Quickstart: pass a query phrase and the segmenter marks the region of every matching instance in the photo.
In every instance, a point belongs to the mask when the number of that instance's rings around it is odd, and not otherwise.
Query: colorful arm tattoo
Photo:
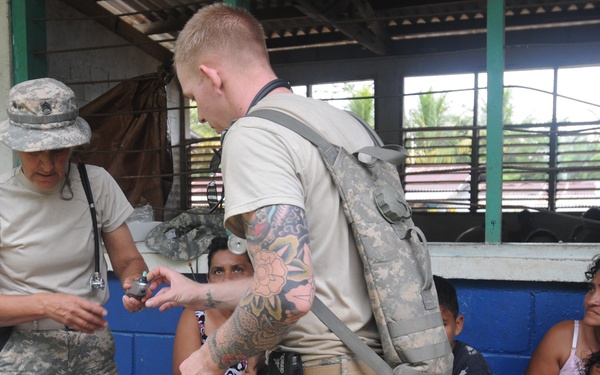
[[[254,261],[254,283],[226,324],[207,340],[213,361],[225,368],[264,350],[272,348],[283,339],[292,328],[294,323],[310,310],[314,294],[314,285],[308,232],[303,209],[294,206],[279,205],[264,207],[243,216],[246,227],[246,235],[248,250]]]

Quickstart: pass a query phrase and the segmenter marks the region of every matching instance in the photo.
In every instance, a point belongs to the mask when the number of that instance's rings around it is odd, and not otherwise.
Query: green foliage
[[[417,108],[410,111],[410,118],[409,127],[437,127],[445,123],[448,118],[449,105],[446,101],[446,95],[444,94],[437,97],[432,93],[430,88],[429,93],[420,95],[419,98],[419,105]]]
[[[512,124],[513,122],[512,117],[514,113],[514,106],[512,102],[512,92],[510,88],[508,88],[503,90],[503,113],[502,124]],[[481,102],[479,110],[480,115],[479,122],[480,125],[487,125],[487,102],[484,97],[480,99]],[[533,118],[528,118],[527,121],[533,122]]]
[[[218,137],[218,134],[212,129],[208,123],[201,123],[197,122],[195,123],[190,123],[190,130],[197,135],[202,138],[209,138]]]
[[[561,151],[558,157],[558,162],[559,166],[570,167],[577,167],[582,170],[560,173],[560,179],[571,180],[600,180],[600,155],[597,150],[600,142],[600,134],[594,133],[595,126],[591,125],[580,128],[569,135],[565,135],[559,138],[559,143],[562,144]]]
[[[189,112],[190,120],[190,131],[194,134],[201,138],[211,138],[219,136],[210,126],[208,123],[200,123],[198,120],[198,114],[195,101],[190,103],[194,108],[190,108]]]
[[[416,165],[422,164],[471,164],[472,147],[478,147],[484,151],[486,140],[487,108],[485,100],[481,100],[479,122],[477,128],[473,127],[472,115],[466,114],[457,116],[449,114],[451,106],[445,94],[433,94],[431,88],[427,93],[419,95],[418,106],[410,110],[404,122],[407,129],[405,142],[410,154],[412,163]],[[505,129],[503,133],[503,160],[504,168],[503,181],[548,181],[548,169],[550,165],[550,150],[551,134],[550,127],[537,126],[512,129]],[[558,155],[558,167],[585,169],[559,173],[559,180],[600,180],[600,157],[596,149],[600,140],[600,136],[594,132],[591,125],[589,129],[580,129],[570,134],[559,135],[558,144],[560,148]],[[503,107],[503,125],[520,125],[513,122],[514,109],[511,90],[505,88]],[[481,141],[480,145],[472,145],[472,131],[476,132]],[[532,116],[523,120],[522,124],[533,124],[537,121]],[[485,151],[476,163],[483,166],[486,162]],[[468,131],[469,126],[474,128]]]
[[[367,122],[372,127],[374,127],[374,85],[371,83],[359,89],[356,88],[354,84],[346,83],[342,89],[352,98],[366,98],[364,99],[351,99],[345,109],[357,114]]]
[[[445,94],[437,95],[433,94],[430,89],[428,93],[419,95],[418,107],[409,111],[409,119],[405,122],[407,128],[423,129],[423,131],[415,131],[407,132],[407,145],[410,152],[411,159],[414,164],[465,164],[470,162],[471,147],[470,131],[452,129],[458,126],[467,125],[473,121],[469,117],[455,116],[449,114],[450,105]]]

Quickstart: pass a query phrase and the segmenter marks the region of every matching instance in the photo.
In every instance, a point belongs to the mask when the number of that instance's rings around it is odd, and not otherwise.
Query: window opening
[[[339,109],[352,111],[357,114],[367,122],[371,127],[375,128],[374,100],[375,96],[374,91],[374,80],[365,80],[363,81],[351,81],[320,84],[314,84],[310,86],[311,97],[325,101]]]
[[[600,159],[596,151],[600,136],[600,103],[593,102],[594,90],[600,83],[600,67],[582,67],[505,72],[504,106],[503,211],[519,211],[525,208],[570,212],[582,212],[590,207],[600,205]],[[430,212],[481,212],[485,211],[486,115],[486,73],[405,78],[403,139],[409,155],[404,173],[406,196],[415,211]]]
[[[187,173],[189,176],[189,184],[188,189],[190,208],[196,208],[200,207],[212,209],[222,203],[223,197],[223,185],[221,175],[220,162],[219,158],[215,156],[220,148],[220,136],[212,129],[208,123],[200,123],[198,120],[198,114],[195,102],[191,102],[189,111],[190,125],[190,141],[187,147]]]
[[[187,172],[190,177],[188,189],[190,208],[202,207],[210,209],[221,205],[224,201],[224,194],[220,163],[216,164],[215,152],[220,149],[220,136],[206,123],[199,123],[197,110],[195,102],[191,102],[189,111],[190,125],[189,144],[187,148]],[[374,80],[350,81],[310,85],[298,85],[291,87],[294,93],[304,96],[311,96],[317,99],[324,100],[341,109],[353,111],[365,118],[370,125],[374,127]]]

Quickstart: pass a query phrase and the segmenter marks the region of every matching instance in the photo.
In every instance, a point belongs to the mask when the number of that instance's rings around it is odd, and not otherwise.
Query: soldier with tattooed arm
[[[380,353],[381,349],[358,251],[344,214],[339,195],[317,149],[297,134],[271,121],[244,115],[256,109],[276,109],[298,118],[331,142],[352,152],[373,143],[366,131],[351,115],[324,102],[293,94],[289,83],[277,77],[270,65],[262,26],[248,11],[221,3],[216,3],[202,8],[188,23],[178,37],[174,60],[178,78],[185,96],[197,102],[199,120],[208,122],[219,134],[228,131],[223,139],[222,169],[227,199],[225,205],[225,227],[235,235],[245,239],[255,272],[252,278],[213,284],[199,284],[168,268],[158,267],[148,274],[154,296],[146,301],[146,307],[159,307],[162,311],[178,305],[198,309],[236,309],[230,318],[195,352],[179,366],[183,374],[223,374],[224,369],[265,350],[269,351],[269,367],[286,368],[285,373],[324,374],[374,374],[310,311],[315,294],[354,332],[368,345]],[[168,285],[156,292],[161,284]],[[296,369],[287,370],[288,364]]]

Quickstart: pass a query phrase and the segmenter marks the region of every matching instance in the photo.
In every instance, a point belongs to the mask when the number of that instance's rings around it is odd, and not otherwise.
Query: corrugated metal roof
[[[337,46],[352,46],[364,56],[387,56],[399,53],[394,44],[404,40],[430,38],[452,35],[479,34],[486,32],[486,0],[449,1],[445,0],[417,0],[409,1],[387,0],[249,0],[250,10],[262,24],[265,30],[267,46],[271,52],[310,48],[317,51]],[[94,18],[126,39],[163,61],[171,56],[178,33],[193,14],[202,7],[214,2],[199,0],[62,0],[87,16]],[[564,27],[600,22],[600,1],[505,0],[505,23],[507,31],[553,27]]]

